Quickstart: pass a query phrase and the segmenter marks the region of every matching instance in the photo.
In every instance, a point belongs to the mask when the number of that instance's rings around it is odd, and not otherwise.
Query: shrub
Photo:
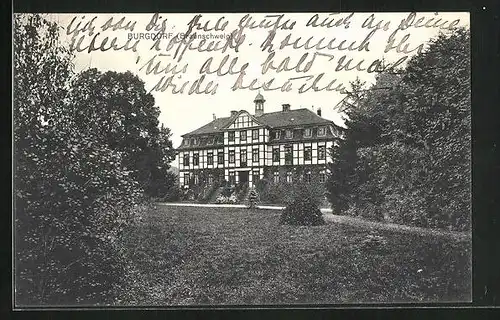
[[[300,199],[294,202],[283,210],[280,220],[281,224],[297,225],[312,226],[322,225],[326,223],[325,222],[321,212],[317,205],[309,199],[304,200]]]
[[[227,197],[221,194],[216,198],[215,202],[218,204],[235,204],[237,201],[237,199],[235,195],[230,195],[232,196]]]
[[[28,162],[26,158],[19,156],[16,171],[16,181],[18,188],[16,199],[16,214],[17,294],[16,301],[24,305],[94,303],[104,302],[113,282],[120,276],[122,266],[116,259],[113,252],[112,244],[134,215],[134,205],[140,201],[141,191],[137,182],[130,178],[129,173],[120,167],[120,155],[103,146],[95,145],[82,138],[69,144],[53,145],[58,156],[40,157],[36,166]],[[31,155],[39,150],[34,147],[29,150],[22,150]],[[56,164],[67,170],[55,172],[53,168]],[[47,145],[38,143],[39,148]]]
[[[326,223],[318,206],[318,200],[316,196],[310,193],[310,189],[299,185],[293,192],[294,199],[289,201],[287,207],[282,212],[280,222],[282,224],[296,225],[313,226],[322,225]]]
[[[198,199],[198,202],[201,203],[208,203],[210,200],[214,195],[217,190],[218,190],[219,186],[218,184],[213,184],[211,185],[206,187],[201,194]]]
[[[249,186],[248,183],[245,183],[238,192],[237,195],[237,199],[240,203],[244,201],[248,193]]]
[[[233,188],[231,186],[225,185],[227,186],[224,186],[222,191],[221,194],[222,196],[226,197],[230,197],[233,192]]]
[[[259,195],[257,191],[256,192],[255,188],[251,188],[248,193],[247,200],[250,201],[258,201],[259,197]]]
[[[256,182],[255,187],[256,191],[260,194],[264,193],[267,189],[269,185],[269,181],[265,178],[263,179],[261,179]]]

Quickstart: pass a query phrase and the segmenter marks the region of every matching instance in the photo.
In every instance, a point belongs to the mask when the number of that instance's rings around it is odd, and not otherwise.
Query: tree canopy
[[[424,226],[447,227],[462,230],[470,228],[470,148],[471,113],[470,104],[470,65],[469,30],[457,29],[453,33],[440,35],[431,41],[426,51],[413,57],[404,68],[395,72],[379,74],[374,85],[367,88],[359,81],[352,83],[351,95],[343,106],[346,117],[346,128],[343,140],[332,151],[331,174],[328,181],[329,198],[335,211]]]
[[[138,208],[155,189],[158,184],[173,186],[175,180],[170,176],[160,176],[167,170],[173,155],[169,129],[158,125],[159,110],[152,96],[146,93],[143,82],[131,73],[101,72],[92,68],[76,74],[72,64],[73,54],[59,42],[60,27],[38,14],[14,15],[14,167],[15,201],[16,301],[20,305],[99,303],[118,279],[124,265],[117,254],[112,254],[114,242],[131,220]]]

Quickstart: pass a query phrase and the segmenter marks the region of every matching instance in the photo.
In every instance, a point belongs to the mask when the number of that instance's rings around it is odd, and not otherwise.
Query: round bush
[[[280,222],[282,224],[296,225],[309,226],[314,226],[326,224],[321,212],[316,203],[313,199],[307,198],[297,198],[286,207],[282,212]]]

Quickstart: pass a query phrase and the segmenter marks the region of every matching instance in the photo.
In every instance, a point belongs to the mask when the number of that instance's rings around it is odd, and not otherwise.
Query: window
[[[228,134],[228,140],[230,141],[234,141],[235,139],[235,132],[233,131],[229,131]]]
[[[319,174],[319,181],[320,183],[324,183],[326,180],[326,173],[323,171],[322,170]]]
[[[246,141],[247,139],[247,132],[245,131],[241,131],[240,134],[240,140],[242,141]]]
[[[183,159],[183,165],[185,166],[189,166],[189,154],[184,154]]]
[[[282,132],[278,131],[275,131],[274,134],[274,138],[275,140],[279,140],[280,138],[280,133]]]
[[[293,131],[291,130],[286,130],[285,133],[285,138],[290,139],[293,137]]]
[[[224,162],[224,153],[221,151],[219,151],[217,156],[218,158],[217,160],[218,164],[223,164]]]
[[[257,170],[253,170],[252,175],[253,184],[256,185],[254,184],[260,180],[260,172],[257,168]]]
[[[318,160],[325,160],[326,156],[326,146],[322,145],[323,146],[318,146]]]
[[[304,160],[307,161],[311,161],[312,157],[312,147],[310,146],[305,146],[304,149]]]
[[[311,128],[307,128],[305,129],[304,130],[304,137],[311,137],[312,135],[312,130]]]
[[[290,171],[286,173],[286,182],[291,183],[292,181],[292,171],[291,173]]]
[[[311,181],[311,172],[309,171],[304,174],[304,179],[306,183],[310,183]]]
[[[229,172],[229,181],[230,185],[234,185],[236,184],[235,173],[236,172]]]
[[[276,170],[273,174],[273,179],[274,183],[279,183],[279,172],[277,171]]]
[[[214,180],[213,174],[211,173],[209,173],[208,178],[208,182],[209,184],[213,184]]]
[[[279,148],[273,148],[272,155],[272,161],[275,162],[279,162],[280,160],[280,155]]]
[[[240,149],[240,166],[246,166],[247,164],[247,150],[242,149],[241,151]]]
[[[318,130],[318,136],[325,136],[326,134],[326,128],[324,127],[319,127]]]
[[[208,152],[207,155],[207,164],[209,165],[213,165],[213,152]]]
[[[194,183],[195,185],[199,184],[199,175],[198,174],[194,174]]]
[[[196,153],[193,156],[193,164],[194,166],[198,166],[199,164],[199,155],[200,154]]]
[[[193,145],[197,145],[198,143],[198,139],[196,138],[192,138],[191,141],[192,146]]]
[[[190,185],[191,183],[190,179],[190,175],[189,173],[185,173],[184,176],[184,185]]]
[[[259,149],[253,149],[252,154],[252,161],[254,162],[258,162],[259,160]]]
[[[252,139],[254,140],[258,140],[259,136],[259,131],[258,129],[254,129],[253,131],[252,129]]]
[[[213,137],[208,137],[207,144],[209,145],[213,145],[214,143],[215,138],[212,136]]]
[[[250,126],[250,119],[247,115],[243,115],[243,116],[238,117],[236,124],[236,127],[239,128],[246,127]]]
[[[229,163],[234,163],[235,161],[235,150],[229,150]]]
[[[293,159],[292,146],[286,146],[285,149],[285,164],[290,165],[288,164],[293,164]]]
[[[190,141],[189,139],[184,139],[183,142],[184,145],[188,146]]]

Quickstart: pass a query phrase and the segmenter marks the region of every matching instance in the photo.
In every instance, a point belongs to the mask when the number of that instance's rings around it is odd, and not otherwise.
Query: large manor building
[[[321,108],[315,112],[307,108],[294,109],[288,104],[283,104],[280,111],[264,113],[265,99],[259,92],[254,101],[255,111],[253,115],[244,110],[232,111],[229,117],[215,118],[209,123],[191,132],[182,135],[183,141],[178,149],[179,163],[179,180],[181,186],[187,186],[226,181],[233,185],[247,183],[252,187],[260,179],[266,178],[275,182],[284,181],[290,182],[299,175],[308,181],[314,180],[321,183],[325,181],[329,159],[329,151],[339,134],[338,127],[331,121],[321,117]]]

